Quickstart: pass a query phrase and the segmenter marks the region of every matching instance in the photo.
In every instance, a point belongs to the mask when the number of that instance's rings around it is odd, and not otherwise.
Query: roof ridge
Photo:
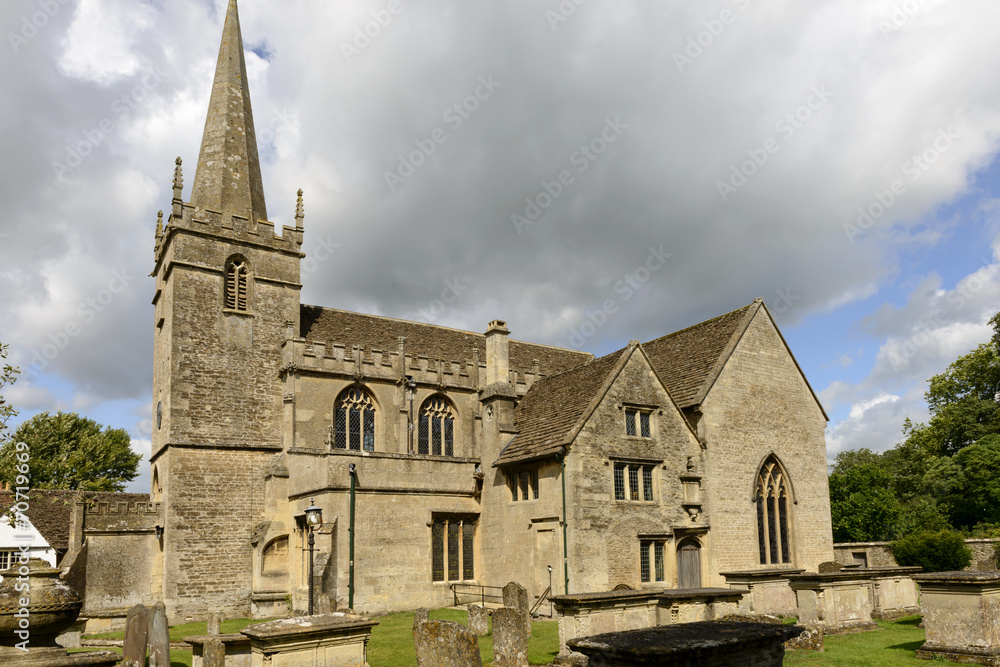
[[[720,315],[697,323],[651,340],[645,342],[643,345],[649,345],[653,343],[673,337],[691,330],[717,321],[741,311],[748,309],[756,303],[757,299],[749,304]]]
[[[548,375],[533,383],[532,387],[542,382],[553,379],[557,379],[564,375],[581,369],[587,366],[606,359],[612,355],[619,354],[628,349],[629,345],[611,352],[601,357],[595,357],[580,364],[554,374]]]
[[[427,327],[432,329],[445,330],[485,338],[485,333],[477,332],[448,326],[417,321],[377,314],[366,313],[338,308],[300,304],[300,308],[312,308],[327,311],[334,311],[354,316],[368,317],[402,323],[413,326]],[[588,352],[541,343],[513,339],[509,339],[509,342],[551,349],[559,351],[592,356]],[[592,359],[582,363],[589,363]]]

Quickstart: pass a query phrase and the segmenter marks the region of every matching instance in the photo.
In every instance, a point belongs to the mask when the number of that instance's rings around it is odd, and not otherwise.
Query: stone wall
[[[897,564],[891,553],[891,542],[860,542],[858,543],[838,543],[834,545],[834,553],[836,562],[844,564],[852,564],[864,558],[868,567],[893,567]],[[974,538],[964,540],[972,553],[972,560],[966,571],[985,570],[996,570],[998,565],[998,555],[1000,548],[1000,538]]]
[[[831,560],[833,551],[825,441],[825,416],[766,311],[761,308],[755,316],[701,406],[698,434],[706,440],[708,462],[705,480],[712,507],[712,531],[714,543],[726,546],[713,554],[717,572],[760,568],[756,511],[753,499],[756,476],[766,457],[773,453],[783,466],[791,485],[790,530],[792,562],[774,567],[816,569],[820,562]],[[722,578],[715,577],[703,585],[723,585]]]

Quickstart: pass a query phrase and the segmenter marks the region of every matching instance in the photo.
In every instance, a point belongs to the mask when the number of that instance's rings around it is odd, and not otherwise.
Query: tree
[[[835,462],[830,472],[843,474],[848,472],[853,469],[865,464],[874,464],[884,468],[880,455],[866,448],[860,448],[862,449],[841,451],[835,458]]]
[[[900,566],[920,566],[927,572],[955,571],[962,570],[970,564],[972,555],[961,534],[949,531],[941,531],[916,534],[895,541],[891,546],[893,557]]]
[[[842,472],[834,472],[829,478],[834,541],[839,542],[856,542],[884,540],[891,536],[900,514],[900,507],[891,487],[891,478],[888,472],[875,463],[862,463]]]
[[[960,486],[953,504],[953,523],[967,528],[981,522],[992,523],[1000,523],[1000,442],[1000,435],[992,434],[984,437],[972,445],[962,449],[954,457],[955,466],[961,470]]]
[[[29,476],[31,488],[103,491],[123,491],[126,482],[136,478],[141,455],[131,451],[129,437],[125,429],[102,428],[97,422],[80,416],[76,413],[58,413],[54,415],[43,412],[22,423],[15,432],[12,440],[0,447],[0,480],[13,486],[18,473],[15,442],[25,442],[28,446],[30,472]]]
[[[0,372],[0,391],[7,385],[11,385],[15,382],[20,371],[16,368],[6,363],[7,352],[8,346],[0,342],[0,360],[4,361],[2,369]],[[0,444],[6,441],[7,422],[18,413],[4,398],[0,393]]]

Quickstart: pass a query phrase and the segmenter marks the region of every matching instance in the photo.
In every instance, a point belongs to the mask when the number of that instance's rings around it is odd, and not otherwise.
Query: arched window
[[[419,415],[418,442],[418,454],[424,454],[454,456],[454,429],[455,413],[449,402],[443,396],[432,396],[423,403]]]
[[[248,286],[249,266],[246,260],[240,257],[234,257],[227,262],[225,278],[225,297],[224,302],[225,308],[240,311],[248,311]]]
[[[336,400],[332,443],[334,448],[355,450],[374,451],[375,439],[375,404],[371,396],[362,387],[354,386],[343,391]]]
[[[759,556],[761,564],[791,563],[791,553],[789,543],[789,494],[784,471],[775,457],[771,456],[763,464],[757,476],[754,495],[757,517]]]
[[[288,536],[283,536],[274,539],[265,546],[262,552],[261,563],[261,573],[265,575],[281,575],[287,572],[288,562]]]

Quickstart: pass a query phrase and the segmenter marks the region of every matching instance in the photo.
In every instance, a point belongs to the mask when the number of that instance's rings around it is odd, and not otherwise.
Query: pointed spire
[[[192,205],[217,210],[224,214],[244,216],[254,221],[267,219],[240,26],[236,0],[229,0],[217,65],[191,199]]]
[[[299,189],[297,193],[297,201],[295,214],[296,226],[297,229],[302,229],[303,227],[304,214],[303,197],[303,190]]]
[[[173,186],[173,200],[178,202],[182,201],[183,182],[182,165],[182,159],[178,156],[175,161],[175,168],[172,188]]]

